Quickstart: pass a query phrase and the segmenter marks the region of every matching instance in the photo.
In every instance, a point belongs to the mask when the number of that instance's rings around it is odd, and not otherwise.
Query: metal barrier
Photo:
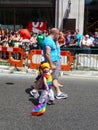
[[[73,69],[82,70],[98,70],[98,55],[94,54],[76,54],[76,58],[74,64],[73,65]]]
[[[75,69],[78,70],[96,70],[97,72],[98,68],[98,48],[93,48],[95,47],[91,48],[90,49],[91,54],[86,54],[86,50],[83,48],[65,48],[61,49],[66,51],[69,50],[75,57],[75,59],[71,67],[71,70]]]

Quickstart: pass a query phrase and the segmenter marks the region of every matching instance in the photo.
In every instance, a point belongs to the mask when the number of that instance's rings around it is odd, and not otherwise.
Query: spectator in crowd
[[[95,33],[93,42],[94,46],[93,50],[94,48],[93,53],[94,54],[98,54],[98,32],[95,32]]]
[[[94,34],[94,38],[97,38],[98,36],[98,32],[95,32]]]
[[[23,39],[21,40],[22,44],[22,48],[23,48],[25,52],[29,52],[30,50],[30,39]]]
[[[30,47],[31,51],[33,49],[38,49],[37,40],[36,33],[32,33],[31,35],[30,42],[31,43]]]
[[[17,32],[15,32],[14,35],[13,40],[15,49],[16,48],[18,48],[20,44],[20,40],[21,38],[19,33]]]
[[[64,35],[62,31],[60,31],[58,41],[60,45],[61,48],[65,47],[65,39]]]
[[[77,29],[75,30],[77,42],[76,43],[76,48],[77,48],[76,52],[77,54],[81,52],[80,50],[82,42],[82,37],[83,37],[81,33],[80,35],[79,29]],[[79,49],[79,50],[78,51],[78,49]]]
[[[6,34],[4,33],[2,33],[1,38],[1,45],[4,46],[8,47],[8,38]]]
[[[71,31],[66,31],[65,35],[66,47],[68,48],[70,44],[71,38]]]
[[[0,30],[0,44],[1,46],[1,42],[2,32],[0,28]]]
[[[95,46],[94,45],[89,37],[89,35],[85,35],[84,39],[83,37],[82,45],[83,49],[83,53],[90,54],[91,54],[91,46]]]
[[[66,43],[66,47],[68,51],[69,50],[72,54],[73,55],[75,55],[77,51],[77,40],[78,42],[76,35],[77,35],[75,31],[68,31],[65,35],[66,41],[65,39]]]
[[[75,32],[71,34],[70,39],[70,43],[68,48],[69,48],[71,53],[73,54],[71,55],[75,55],[77,52],[77,42],[78,40],[76,36],[76,32]]]
[[[91,32],[88,33],[90,39],[94,45],[94,34]],[[91,46],[91,52],[92,54],[96,54],[96,49],[95,45],[93,46]]]
[[[0,29],[3,36],[5,33],[5,31],[3,27],[0,27]]]
[[[43,32],[45,36],[46,37],[47,37],[49,32],[47,31],[49,30],[44,30]]]
[[[43,45],[43,42],[45,38],[45,33],[42,32],[42,31],[38,31],[40,32],[36,35],[37,39],[37,43],[40,49],[42,49]]]
[[[77,47],[81,47],[82,39],[83,35],[82,37],[82,34],[80,34],[79,29],[77,29],[75,30],[76,34],[77,44],[76,45]]]
[[[93,33],[90,32],[89,35],[90,38],[93,44],[94,41],[94,37]]]

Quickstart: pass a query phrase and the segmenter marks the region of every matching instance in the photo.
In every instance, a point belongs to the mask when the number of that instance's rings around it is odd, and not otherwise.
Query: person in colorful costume
[[[52,85],[53,87],[52,82],[52,69],[51,71],[50,66],[48,62],[44,63],[41,65],[41,67],[43,71],[42,77],[43,81],[42,91],[40,96],[39,99],[39,103],[44,103],[47,99],[47,97],[49,101],[48,102],[49,105],[53,105],[54,103],[54,93],[52,89]]]

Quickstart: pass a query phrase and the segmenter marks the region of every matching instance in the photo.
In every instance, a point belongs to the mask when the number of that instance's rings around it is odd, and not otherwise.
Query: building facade
[[[38,0],[0,0],[0,24],[7,25],[22,25],[23,27],[27,27],[28,22],[30,21],[41,22],[39,21],[43,22],[41,21],[45,22],[44,21],[48,23],[48,26],[55,26],[55,0],[40,0],[42,1]]]
[[[38,0],[0,0],[0,24],[7,25],[14,25],[14,29],[15,29],[15,25],[21,25],[24,27],[26,27],[28,22],[31,21],[41,22],[44,21],[48,23],[48,27],[54,27],[54,26],[60,29],[67,30],[73,30],[76,28],[78,28],[82,34],[84,30],[84,16],[85,0],[40,0],[42,1]]]
[[[97,14],[98,10],[98,0],[86,0],[85,7],[85,14],[84,18],[85,16],[84,27],[84,31],[87,32],[93,32],[98,31],[98,12]]]
[[[83,33],[84,25],[84,14],[85,0],[57,0],[56,3],[56,13],[55,18],[56,16],[55,21],[56,22],[55,25],[59,28],[64,28],[68,30],[70,29],[73,30],[76,28],[77,28],[79,29],[81,33]]]

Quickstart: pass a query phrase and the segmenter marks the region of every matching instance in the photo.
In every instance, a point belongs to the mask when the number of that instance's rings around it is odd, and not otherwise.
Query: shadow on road
[[[28,88],[24,91],[28,94],[29,94],[29,99],[27,99],[35,105],[38,105],[39,103],[38,104],[38,99],[36,99],[32,96],[30,95],[30,91],[34,88],[31,84],[30,88]]]

